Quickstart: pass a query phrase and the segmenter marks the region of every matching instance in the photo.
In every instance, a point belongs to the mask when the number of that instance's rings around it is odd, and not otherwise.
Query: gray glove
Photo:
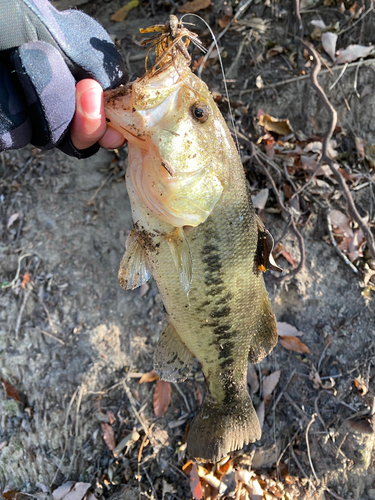
[[[97,144],[79,152],[70,141],[69,127],[75,111],[75,82],[85,78],[92,78],[99,82],[103,89],[113,88],[127,81],[128,77],[121,57],[107,32],[94,20],[82,12],[71,10],[59,12],[46,0],[0,0],[0,151],[20,148],[30,143],[40,148],[47,149],[57,147],[69,155],[84,158],[93,155],[99,148]]]

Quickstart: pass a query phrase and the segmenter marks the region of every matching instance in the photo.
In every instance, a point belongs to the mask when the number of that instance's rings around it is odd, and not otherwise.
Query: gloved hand
[[[69,155],[84,158],[93,155],[99,148],[98,144],[87,147],[91,140],[84,137],[80,131],[89,123],[87,136],[97,123],[97,140],[105,131],[106,127],[103,106],[98,95],[101,91],[97,81],[103,89],[114,88],[128,79],[121,57],[106,31],[93,19],[81,12],[74,10],[59,12],[46,0],[0,0],[0,150],[21,148],[29,143],[44,149],[57,147]],[[72,138],[69,130],[76,108],[76,80],[77,84],[77,113],[72,126]],[[112,136],[103,141],[108,146],[116,138]],[[96,99],[90,99],[90,92],[96,94]]]

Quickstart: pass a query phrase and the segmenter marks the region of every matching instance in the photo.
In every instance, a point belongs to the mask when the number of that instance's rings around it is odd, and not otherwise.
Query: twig
[[[373,5],[371,1],[371,5],[369,9],[357,20],[350,26],[338,32],[337,35],[339,36],[347,31],[348,31],[351,29],[369,14],[369,12],[373,10]]]
[[[64,438],[65,436],[64,450],[58,466],[53,479],[50,485],[51,489],[53,484],[54,484],[58,474],[62,466],[64,460],[68,445],[68,420],[71,409],[78,392],[80,388],[78,387],[77,387],[73,394],[69,403],[65,419],[64,426]]]
[[[348,258],[337,244],[332,232],[331,213],[328,209],[326,215],[329,238],[331,241],[333,247],[341,258],[350,268],[353,272],[354,273],[358,274],[358,269],[354,266],[356,265],[352,264]]]
[[[301,234],[298,230],[296,226],[295,220],[292,213],[285,207],[282,201],[274,181],[272,177],[266,168],[261,161],[257,158],[259,164],[264,174],[265,174],[269,181],[278,203],[289,223],[292,230],[296,236],[299,244],[300,256],[300,261],[296,268],[291,271],[287,274],[283,276],[279,277],[273,277],[274,281],[281,283],[292,278],[294,276],[304,267],[305,261],[305,249],[303,236]]]
[[[16,274],[14,278],[11,282],[6,285],[1,286],[0,290],[1,289],[6,289],[4,288],[14,287],[19,277],[21,265],[21,262],[24,258],[29,257],[34,255],[32,254],[24,254],[19,257],[18,262]]]
[[[23,313],[28,299],[32,291],[31,287],[26,289],[23,300],[18,316],[15,329],[15,336],[16,340],[18,339],[18,335],[21,324],[22,318]]]
[[[344,74],[348,66],[348,63],[345,63],[342,69],[342,70],[337,78],[329,88],[330,92],[333,89],[342,77]]]
[[[309,429],[313,422],[314,422],[316,415],[317,414],[313,414],[311,419],[307,426],[305,435],[306,439],[307,452],[310,466],[316,481],[318,481],[318,477],[317,476],[312,462],[310,449],[308,435]]]
[[[224,29],[216,36],[216,40],[212,42],[203,59],[201,63],[197,73],[200,79],[205,64],[209,57],[212,51],[218,42],[224,35],[235,21],[237,21],[244,13],[251,4],[253,0],[248,0],[241,6],[240,6],[235,15],[230,21]]]
[[[123,380],[122,383],[130,403],[132,410],[142,427],[146,434],[147,435],[150,429],[144,421],[143,419],[135,408],[134,399],[130,391],[130,390],[126,384],[126,380]]]
[[[284,397],[294,408],[304,421],[308,424],[309,420],[307,416],[292,399],[289,395],[288,393],[284,392],[283,395]]]
[[[179,393],[183,399],[188,413],[191,413],[191,410],[186,397],[183,393],[181,389],[180,388],[177,383],[175,383],[173,384],[175,388]]]
[[[69,474],[73,467],[75,458],[76,452],[77,439],[79,431],[79,413],[82,400],[83,392],[85,387],[85,383],[82,383],[79,390],[78,395],[76,409],[75,431],[74,434],[73,449],[70,464],[69,470]]]
[[[255,88],[248,89],[242,90],[237,90],[242,94],[261,91],[274,88],[274,87],[281,86],[300,81],[310,78],[310,75],[303,75],[301,76],[295,77],[277,82],[270,84],[264,85],[260,88],[255,87]],[[347,67],[351,68],[363,65],[371,65],[375,64],[375,59],[367,59],[369,60],[360,61],[349,63]],[[342,70],[341,66],[336,66],[326,70],[322,70],[320,73],[321,75],[329,73],[330,75],[334,71]]]
[[[112,173],[110,173],[104,180],[101,184],[96,190],[95,192],[88,201],[86,205],[90,205],[95,198],[99,192],[104,186],[110,178],[112,175]]]
[[[46,332],[48,331],[41,330],[41,332],[49,337],[50,337],[58,342],[63,345],[65,345],[65,342],[51,334],[52,333]]]
[[[303,43],[313,59],[314,63],[313,69],[310,76],[313,87],[320,98],[330,117],[330,126],[323,141],[322,150],[322,160],[328,164],[346,199],[350,213],[362,231],[366,240],[367,245],[372,256],[375,260],[375,244],[373,236],[370,229],[363,221],[357,209],[348,187],[343,177],[328,154],[327,151],[329,141],[335,129],[337,122],[337,112],[328,99],[324,91],[318,82],[317,77],[321,69],[321,65],[319,57],[314,47],[310,43],[304,42]]]
[[[294,441],[296,437],[300,431],[299,428],[295,433],[291,440],[290,439],[288,443],[280,455],[276,463],[276,469],[279,466],[281,459],[284,454],[288,448]]]
[[[149,434],[152,429],[154,425],[153,423],[147,430],[143,439],[138,455],[138,482],[139,496],[139,500],[141,500],[141,483],[140,466],[143,449],[144,447]]]
[[[291,374],[287,382],[284,386],[282,390],[278,396],[276,400],[272,409],[272,411],[275,411],[276,407],[284,393],[287,388],[292,380],[296,372],[296,369],[294,369]]]
[[[307,479],[309,479],[309,478],[303,467],[297,458],[297,457],[293,448],[293,446],[290,446],[291,453],[293,458],[301,472],[303,476]]]

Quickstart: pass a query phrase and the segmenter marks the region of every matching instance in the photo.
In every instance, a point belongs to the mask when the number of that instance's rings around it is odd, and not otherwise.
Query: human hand
[[[121,58],[109,36],[97,22],[79,11],[67,11],[59,12],[46,0],[0,0],[0,150],[21,148],[30,142],[36,146],[45,149],[57,147],[66,153],[79,158],[91,156],[99,147],[97,140],[105,147],[118,147],[120,139],[107,129],[102,104],[102,89],[114,88],[128,79]]]
[[[104,148],[114,149],[123,145],[125,141],[124,137],[117,131],[111,127],[107,127],[104,111],[103,90],[96,80],[88,79],[84,79],[77,83],[76,88],[76,110],[72,121],[70,130],[72,142],[79,151],[90,147],[97,142]]]

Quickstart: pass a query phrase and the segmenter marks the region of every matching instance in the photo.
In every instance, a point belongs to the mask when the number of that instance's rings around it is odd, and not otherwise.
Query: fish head
[[[181,65],[173,64],[166,69],[152,76],[136,80],[122,98],[106,99],[106,114],[109,124],[121,132],[129,142],[129,169],[128,174],[140,200],[161,219],[176,226],[190,225],[195,226],[205,221],[212,211],[220,198],[228,182],[232,154],[238,155],[228,128],[205,83],[192,73],[189,67],[181,59]]]

